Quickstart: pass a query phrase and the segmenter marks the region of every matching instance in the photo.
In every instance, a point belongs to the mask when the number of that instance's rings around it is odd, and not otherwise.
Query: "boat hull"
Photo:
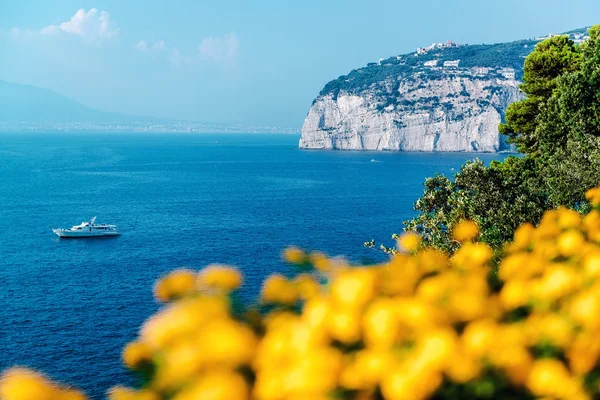
[[[118,232],[106,232],[88,231],[76,232],[67,230],[53,229],[54,233],[61,238],[80,238],[103,237],[118,236],[121,234]]]

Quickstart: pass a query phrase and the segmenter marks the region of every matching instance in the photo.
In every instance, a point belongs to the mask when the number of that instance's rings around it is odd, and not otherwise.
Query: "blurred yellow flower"
[[[453,229],[452,234],[454,239],[460,242],[464,242],[467,241],[472,240],[477,237],[479,233],[479,229],[477,225],[473,221],[467,220],[463,220],[456,225]]]
[[[319,284],[311,275],[307,274],[300,274],[293,279],[292,283],[295,287],[299,297],[303,300],[307,300],[319,294],[321,288]]]
[[[282,275],[275,274],[268,277],[263,284],[261,295],[262,301],[266,303],[273,303],[292,304],[296,302],[298,298],[298,295],[296,287]]]
[[[526,384],[533,394],[540,396],[547,396],[560,399],[570,399],[577,395],[578,389],[574,383],[566,367],[561,361],[554,359],[540,359],[534,363],[528,378]]]
[[[123,363],[129,368],[134,369],[138,368],[142,364],[151,360],[153,354],[151,349],[148,345],[144,343],[139,341],[135,341],[128,344],[124,349],[122,355]]]
[[[42,375],[27,369],[21,368],[13,368],[4,372],[0,378],[0,399],[5,400],[59,400],[63,399],[72,400],[84,400],[87,398],[80,392],[56,385]]]
[[[146,390],[140,390],[140,391],[127,388],[119,386],[110,389],[108,395],[108,399],[111,400],[161,400],[157,393]]]
[[[162,302],[166,302],[191,293],[196,290],[196,275],[193,271],[186,269],[180,269],[172,272],[159,280],[154,287],[154,294],[157,299]]]
[[[224,265],[213,264],[206,267],[198,274],[198,282],[200,287],[214,288],[229,291],[237,289],[242,283],[242,275],[236,268]]]
[[[300,264],[306,262],[307,258],[306,253],[302,250],[296,247],[289,247],[284,250],[283,254],[283,258],[286,262],[294,264]]]
[[[420,245],[421,241],[421,237],[417,234],[413,232],[407,232],[402,234],[398,240],[398,245],[401,251],[408,252],[416,251]]]
[[[221,371],[217,370],[215,371],[209,371],[190,385],[183,388],[178,394],[173,397],[173,400],[244,400],[249,399],[249,387],[246,381],[240,374],[230,371],[225,370]]]
[[[344,307],[359,307],[363,306],[373,297],[375,289],[375,271],[367,268],[351,268],[345,270],[336,276],[331,286],[331,292],[332,300],[337,304]]]
[[[586,199],[590,202],[592,206],[600,206],[600,187],[596,187],[596,188],[589,189],[586,193]]]

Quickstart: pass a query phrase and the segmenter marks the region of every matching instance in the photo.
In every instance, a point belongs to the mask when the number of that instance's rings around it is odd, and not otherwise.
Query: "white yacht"
[[[95,224],[96,217],[94,217],[88,222],[83,222],[79,225],[74,226],[68,229],[52,229],[55,234],[62,238],[98,237],[107,236],[118,236],[120,233],[116,225],[102,224]]]

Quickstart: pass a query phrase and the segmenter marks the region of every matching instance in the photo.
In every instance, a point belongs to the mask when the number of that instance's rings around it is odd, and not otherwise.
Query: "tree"
[[[511,239],[515,229],[525,222],[538,222],[547,206],[547,200],[540,189],[539,175],[533,173],[535,160],[515,157],[509,157],[503,162],[493,162],[488,168],[479,160],[467,162],[455,176],[454,182],[441,174],[426,180],[424,194],[415,204],[415,210],[420,211],[416,218],[405,222],[406,229],[421,234],[428,245],[447,251],[452,252],[458,247],[458,242],[452,240],[450,230],[462,220],[472,220],[479,225],[481,232],[481,240],[495,248],[500,248],[502,244]]]
[[[519,88],[528,96],[525,100],[513,103],[506,110],[506,123],[500,125],[500,132],[509,136],[511,142],[517,144],[519,150],[523,153],[533,153],[537,151],[537,142],[535,132],[537,125],[536,121],[541,109],[552,95],[557,85],[558,78],[564,74],[578,69],[580,64],[581,52],[578,46],[567,36],[555,36],[539,43],[534,50],[525,60],[523,82]]]

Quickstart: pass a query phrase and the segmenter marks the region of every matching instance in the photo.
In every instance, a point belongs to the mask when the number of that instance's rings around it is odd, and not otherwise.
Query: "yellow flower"
[[[587,290],[580,293],[575,296],[570,303],[568,310],[570,316],[573,320],[586,327],[593,329],[600,327],[600,297],[596,291],[592,290]]]
[[[583,235],[577,231],[573,230],[570,230],[563,233],[559,236],[557,245],[559,250],[562,255],[566,256],[570,256],[581,250],[581,247],[584,241]]]
[[[536,286],[532,288],[532,293],[538,298],[546,300],[554,300],[566,295],[581,285],[581,280],[573,269],[567,265],[555,264],[554,266],[548,267]]]
[[[111,388],[108,394],[108,400],[160,400],[159,395],[153,392],[146,390],[141,390],[139,391],[119,386]]]
[[[482,366],[474,357],[461,352],[456,352],[453,356],[452,360],[446,367],[446,374],[455,382],[462,383],[466,383],[478,377],[481,372]]]
[[[558,214],[558,219],[557,221],[559,226],[564,229],[575,228],[579,227],[581,224],[581,215],[575,211],[564,208],[560,208],[557,210]]]
[[[224,265],[218,265],[209,265],[200,272],[198,276],[198,282],[201,287],[206,287],[220,289],[227,291],[236,290],[242,283],[242,275],[236,268]]]
[[[566,350],[566,356],[569,362],[570,369],[576,374],[581,376],[590,372],[598,363],[600,355],[600,342],[595,334],[584,331],[577,334],[575,338]]]
[[[572,394],[570,388],[571,378],[567,369],[563,363],[554,359],[540,359],[534,363],[526,383],[528,389],[534,394],[540,396],[547,396],[556,397],[564,399],[568,399],[567,395]]]
[[[297,359],[295,363],[289,366],[283,378],[283,391],[290,394],[303,395],[309,400],[314,395],[325,394],[333,390],[336,386],[341,368],[342,364],[342,355],[338,350],[331,348],[323,348],[310,350],[304,353],[301,358]]]
[[[444,311],[415,298],[407,298],[394,301],[395,307],[398,317],[403,324],[416,331],[423,331],[428,330],[442,323],[445,317]]]
[[[531,314],[526,321],[527,333],[531,341],[530,345],[534,345],[547,342],[557,347],[563,348],[571,342],[574,331],[574,326],[565,318],[556,313],[548,313],[543,315],[537,314]]]
[[[417,233],[411,232],[406,232],[399,237],[398,243],[400,250],[407,252],[411,252],[417,250],[421,243],[421,237]]]
[[[470,321],[480,317],[485,313],[487,304],[487,296],[484,294],[480,294],[472,291],[464,290],[462,291],[458,290],[450,295],[448,307],[454,317],[460,321]]]
[[[316,280],[310,275],[306,274],[300,274],[293,279],[292,283],[296,288],[296,290],[300,298],[306,300],[311,298],[317,295],[320,291],[320,286]]]
[[[442,377],[439,372],[431,370],[416,370],[407,366],[396,368],[389,372],[382,380],[381,388],[385,399],[390,400],[423,400],[428,398],[442,383]]]
[[[0,380],[0,399],[5,400],[58,400],[62,398],[67,398],[73,400],[85,400],[86,398],[83,394],[77,391],[66,388],[62,388],[53,383],[43,376],[30,370],[22,368],[13,368],[4,372]]]
[[[249,386],[243,377],[237,373],[229,371],[212,370],[202,375],[193,383],[174,396],[172,400],[244,400],[249,399]]]
[[[328,314],[326,322],[327,324],[329,334],[335,339],[339,340],[341,342],[350,344],[356,342],[360,339],[361,328],[360,323],[360,315],[356,310],[348,308],[341,308],[339,309],[331,309]]]
[[[396,364],[395,358],[389,350],[380,351],[369,349],[357,351],[356,356],[355,363],[362,380],[370,386],[374,385],[380,382],[385,376]]]
[[[524,249],[528,248],[534,238],[535,229],[533,225],[529,223],[525,223],[518,228],[515,232],[513,241],[510,245],[510,248],[512,251]]]
[[[148,345],[144,343],[139,341],[135,341],[128,344],[123,351],[122,358],[125,365],[129,368],[134,369],[138,367],[144,363],[151,361],[152,357],[152,353],[151,349]]]
[[[597,207],[595,206],[600,206],[600,187],[596,187],[596,188],[589,189],[586,193],[586,198],[590,203],[592,206]]]
[[[209,367],[205,357],[204,358],[203,346],[198,340],[188,337],[184,337],[177,340],[164,349],[161,353],[160,362],[156,364],[159,366],[152,383],[153,389],[161,391],[170,391],[174,388],[176,388],[193,377],[203,368]]]
[[[427,273],[435,272],[444,270],[448,268],[449,264],[447,255],[439,250],[433,249],[424,249],[417,254],[416,258],[422,270]]]
[[[181,337],[197,331],[200,327],[213,320],[227,317],[229,312],[229,304],[227,298],[223,297],[200,297],[180,300],[161,311],[153,316],[145,322],[141,330],[141,339],[153,349],[159,349]]]
[[[598,249],[591,253],[586,256],[583,262],[585,273],[590,277],[596,277],[600,276],[600,249]]]
[[[262,301],[266,303],[272,303],[293,304],[297,301],[298,295],[295,285],[293,285],[282,275],[275,274],[268,277],[263,284],[261,295]]]
[[[482,358],[487,354],[493,346],[498,335],[498,325],[493,320],[478,320],[467,325],[460,339],[462,347],[468,355],[471,355],[477,358]]]
[[[500,293],[500,300],[503,306],[510,310],[526,305],[530,299],[530,287],[527,281],[521,280],[510,280],[505,284]]]
[[[331,286],[331,293],[333,301],[343,307],[359,307],[363,306],[371,299],[374,294],[375,286],[375,275],[374,271],[367,268],[350,268],[340,273],[334,280]]]
[[[221,364],[233,367],[237,367],[250,362],[255,352],[257,343],[256,339],[252,331],[244,325],[238,322],[228,319],[220,319],[207,324],[205,328],[199,335],[199,344],[202,348],[203,356],[209,363]]]
[[[490,247],[482,243],[466,243],[452,256],[451,261],[454,266],[462,270],[473,270],[486,264],[492,257],[493,253]]]
[[[307,256],[305,252],[300,249],[296,247],[289,247],[283,251],[283,259],[287,262],[293,264],[301,264],[307,261]]]
[[[415,350],[416,357],[420,365],[436,370],[440,370],[446,367],[453,357],[457,346],[457,337],[454,330],[447,328],[443,328],[425,332],[418,337]]]
[[[456,225],[453,230],[452,234],[454,239],[460,242],[464,242],[466,241],[473,240],[479,233],[479,229],[477,225],[473,221],[467,220],[463,220]]]
[[[370,305],[363,317],[363,328],[365,341],[368,347],[386,348],[390,348],[394,343],[398,337],[400,332],[400,321],[391,300],[377,300]]]
[[[196,275],[193,271],[186,269],[179,269],[172,272],[158,281],[154,288],[155,297],[162,302],[166,302],[185,295],[192,293],[196,290]]]
[[[330,308],[329,304],[325,298],[321,297],[314,297],[307,301],[304,305],[303,309],[302,318],[310,327],[315,328],[320,328],[325,326],[328,313]]]

